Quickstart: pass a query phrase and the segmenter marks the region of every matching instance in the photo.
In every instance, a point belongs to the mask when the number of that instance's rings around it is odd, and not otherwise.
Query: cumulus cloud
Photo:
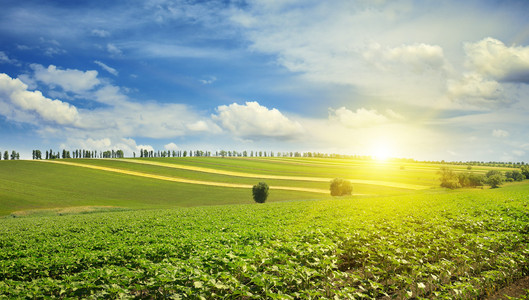
[[[211,129],[207,122],[203,121],[204,120],[201,120],[197,121],[187,125],[187,127],[189,130],[197,132],[202,131],[207,131]]]
[[[46,68],[39,64],[32,64],[31,67],[34,72],[34,78],[39,81],[53,87],[59,86],[65,91],[69,92],[80,93],[90,90],[101,83],[97,76],[98,76],[98,72],[94,70],[84,71],[73,69],[62,70],[53,65],[50,65]]]
[[[292,139],[304,131],[301,124],[288,118],[275,108],[272,109],[262,106],[257,102],[246,102],[243,106],[236,103],[231,104],[227,106],[223,105],[217,108],[217,114],[212,115],[212,119],[216,121],[225,129],[239,137],[254,139],[269,137],[269,138]]]
[[[458,80],[447,80],[447,88],[450,96],[457,98],[464,98],[492,100],[499,99],[502,95],[503,89],[500,83],[494,80],[490,80],[477,73],[466,73]]]
[[[164,149],[170,151],[175,151],[179,150],[179,148],[175,143],[171,142],[171,143],[164,145]]]
[[[375,110],[369,110],[364,108],[360,108],[355,111],[350,110],[344,107],[336,109],[329,108],[329,120],[336,122],[344,126],[351,128],[361,128],[374,126],[384,124],[389,122],[393,120],[403,120],[404,117],[390,109],[386,110],[386,115],[380,113]]]
[[[100,61],[97,60],[93,62],[98,65],[106,71],[115,76],[119,75],[118,74],[118,71],[115,69],[107,65]]]
[[[510,134],[509,132],[501,129],[496,129],[492,131],[492,136],[500,138],[505,138],[509,136]]]
[[[40,91],[29,91],[28,86],[18,79],[14,79],[7,75],[2,73],[0,76],[0,105],[0,113],[5,116],[14,118],[18,121],[27,121],[24,119],[16,119],[17,114],[22,115],[26,112],[27,113],[35,114],[47,122],[53,122],[62,125],[73,125],[77,123],[79,118],[79,114],[76,108],[68,103],[58,100],[54,100],[44,97]]]
[[[529,83],[529,47],[517,46],[506,46],[502,41],[489,37],[475,43],[466,43],[464,47],[467,57],[466,63],[467,67],[484,76],[488,76],[499,81],[519,83]]]

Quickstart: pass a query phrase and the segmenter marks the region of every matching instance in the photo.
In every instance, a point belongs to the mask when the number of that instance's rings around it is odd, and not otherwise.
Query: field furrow
[[[231,183],[217,182],[205,181],[182,178],[164,176],[140,172],[107,167],[85,164],[70,162],[55,160],[43,160],[43,162],[53,163],[74,166],[111,172],[135,176],[160,180],[183,183],[192,184],[221,187],[251,189],[253,185]],[[330,192],[327,190],[311,188],[281,186],[270,186],[270,189],[285,190],[297,191],[314,193],[327,194]],[[257,178],[267,178],[262,176]]]
[[[154,161],[122,159],[117,159],[120,161],[132,163],[152,165],[195,171],[216,174],[220,174],[230,176],[252,178],[268,179],[301,181],[324,182],[329,182],[332,178],[300,176],[290,176],[276,175],[258,174],[242,172],[231,171],[195,166],[172,163],[165,163]],[[398,188],[404,189],[419,190],[431,188],[428,186],[395,182],[371,180],[353,179],[347,179],[354,183],[372,185],[377,185]]]

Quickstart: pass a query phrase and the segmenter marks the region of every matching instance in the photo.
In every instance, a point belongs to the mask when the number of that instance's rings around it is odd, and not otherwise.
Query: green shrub
[[[525,165],[521,167],[521,172],[525,177],[525,178],[529,179],[529,165]]]
[[[259,182],[258,184],[253,186],[252,191],[254,201],[258,203],[263,203],[266,201],[269,194],[269,185],[264,182]]]
[[[332,196],[338,196],[351,195],[353,190],[353,187],[351,182],[347,180],[340,178],[336,178],[331,181],[330,186],[330,192]]]
[[[514,171],[509,171],[505,172],[505,176],[507,181],[521,181],[525,179],[527,177],[521,173],[519,170],[512,170]],[[513,180],[508,180],[511,179]]]
[[[451,169],[446,167],[442,167],[438,173],[440,175],[441,187],[443,187],[453,189],[460,188],[462,187],[459,176]]]
[[[491,187],[492,188],[497,188],[503,183],[504,179],[501,173],[499,174],[494,174],[490,176],[487,176],[487,182]]]

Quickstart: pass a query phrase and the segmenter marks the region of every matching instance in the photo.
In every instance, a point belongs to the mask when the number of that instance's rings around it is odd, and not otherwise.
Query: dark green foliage
[[[461,188],[462,186],[459,179],[458,175],[451,169],[446,167],[441,167],[440,171],[438,171],[439,176],[440,174],[441,187],[449,188],[452,189]]]
[[[509,171],[505,172],[505,174],[506,180],[511,181],[521,181],[525,179],[527,177],[521,173],[519,170],[511,170],[513,171]]]
[[[494,175],[500,175],[501,177],[502,173],[502,172],[498,170],[489,170],[486,174],[485,176],[488,178]]]
[[[486,178],[482,175],[476,174],[468,172],[466,173],[456,173],[451,169],[446,167],[442,167],[438,173],[440,176],[441,186],[447,188],[454,189],[464,187],[474,187],[483,186]]]
[[[476,174],[472,173],[460,173],[458,174],[457,174],[459,182],[462,188],[463,187],[474,187],[483,186],[485,179],[483,175]]]
[[[258,184],[253,186],[252,191],[254,201],[258,203],[264,203],[266,200],[269,194],[269,185],[264,182],[259,182]]]
[[[497,188],[501,185],[503,184],[504,179],[502,175],[496,174],[489,177],[487,177],[487,182],[491,187],[492,188]]]
[[[331,181],[330,186],[330,192],[332,196],[340,196],[351,195],[353,190],[353,187],[351,182],[342,178],[336,178]]]
[[[521,172],[525,177],[525,178],[529,179],[529,165],[525,165],[521,167]]]
[[[495,170],[489,170],[486,174],[486,183],[490,185],[492,189],[493,188],[497,188],[501,185],[502,185],[504,181],[504,177],[501,171]]]

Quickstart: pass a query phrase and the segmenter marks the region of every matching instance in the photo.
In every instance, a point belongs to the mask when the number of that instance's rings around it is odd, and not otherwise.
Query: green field
[[[286,299],[417,298],[472,299],[484,297],[529,274],[529,186],[527,182],[507,184],[499,189],[462,189],[453,191],[440,188],[436,173],[441,165],[412,163],[379,163],[371,161],[330,159],[242,158],[154,158],[134,160],[170,165],[139,164],[128,160],[64,160],[90,166],[105,167],[106,171],[77,166],[34,161],[0,161],[0,249],[0,298],[167,298]],[[176,182],[120,173],[116,170],[180,179],[198,180],[218,184],[229,183],[251,185],[259,182],[258,178],[225,175],[232,172],[288,177],[292,179],[265,179],[271,188],[267,204],[254,204],[249,188],[233,188]],[[336,177],[371,182],[354,185],[354,196],[333,198],[326,194],[274,189],[273,186],[328,189],[329,182],[306,179]],[[396,188],[382,183],[408,184],[411,188]],[[180,166],[218,170],[205,172],[193,171]],[[492,168],[474,167],[471,171],[483,173]],[[455,170],[466,171],[465,165]]]

